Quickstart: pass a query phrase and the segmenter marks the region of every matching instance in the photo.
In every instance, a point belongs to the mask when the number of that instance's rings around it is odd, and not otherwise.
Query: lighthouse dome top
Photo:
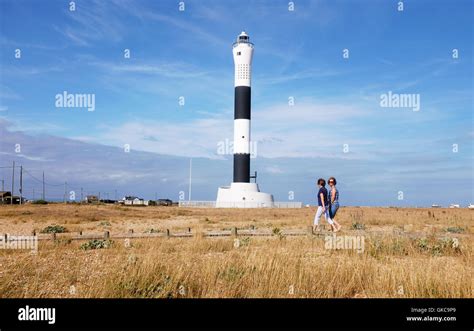
[[[249,35],[244,31],[242,31],[237,38],[237,40],[234,44],[235,47],[238,44],[245,43],[249,44],[253,46],[253,45],[249,40]]]

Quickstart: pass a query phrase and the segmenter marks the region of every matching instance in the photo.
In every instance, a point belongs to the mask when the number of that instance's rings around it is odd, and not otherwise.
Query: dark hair
[[[325,186],[326,184],[325,180],[321,178],[319,178],[317,182],[318,185]]]
[[[331,177],[328,179],[328,183],[332,180],[334,183],[335,186],[337,183],[336,179],[334,178],[336,177]]]

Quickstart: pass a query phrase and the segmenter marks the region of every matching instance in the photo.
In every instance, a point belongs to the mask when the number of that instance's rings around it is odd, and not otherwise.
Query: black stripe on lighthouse
[[[251,88],[247,86],[239,86],[235,87],[234,110],[234,119],[246,119],[250,120],[251,116],[250,110],[251,100]]]
[[[234,154],[233,156],[234,168],[233,178],[233,182],[237,183],[240,182],[249,183],[250,181],[250,154]]]

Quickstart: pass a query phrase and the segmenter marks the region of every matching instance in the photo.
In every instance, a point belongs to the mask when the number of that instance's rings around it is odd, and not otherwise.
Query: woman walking
[[[334,219],[339,208],[339,192],[336,187],[337,182],[335,178],[331,176],[328,180],[328,183],[330,187],[328,198],[329,200],[329,215],[331,219],[335,225],[335,230],[336,232],[340,230],[341,229],[341,225]]]
[[[320,178],[317,182],[319,189],[317,197],[318,199],[318,208],[314,220],[313,231],[320,231],[319,222],[322,215],[324,213],[325,218],[330,225],[333,231],[337,231],[335,226],[329,215],[329,208],[328,193],[325,187],[326,183],[324,179]]]

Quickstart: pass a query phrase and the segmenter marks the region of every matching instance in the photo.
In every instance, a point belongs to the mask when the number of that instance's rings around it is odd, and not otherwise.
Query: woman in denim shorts
[[[334,219],[339,208],[339,192],[336,187],[337,182],[335,178],[331,176],[328,180],[328,183],[330,187],[328,198],[330,204],[329,209],[329,214],[332,221],[333,221],[336,228],[336,231],[340,231],[341,225]]]

